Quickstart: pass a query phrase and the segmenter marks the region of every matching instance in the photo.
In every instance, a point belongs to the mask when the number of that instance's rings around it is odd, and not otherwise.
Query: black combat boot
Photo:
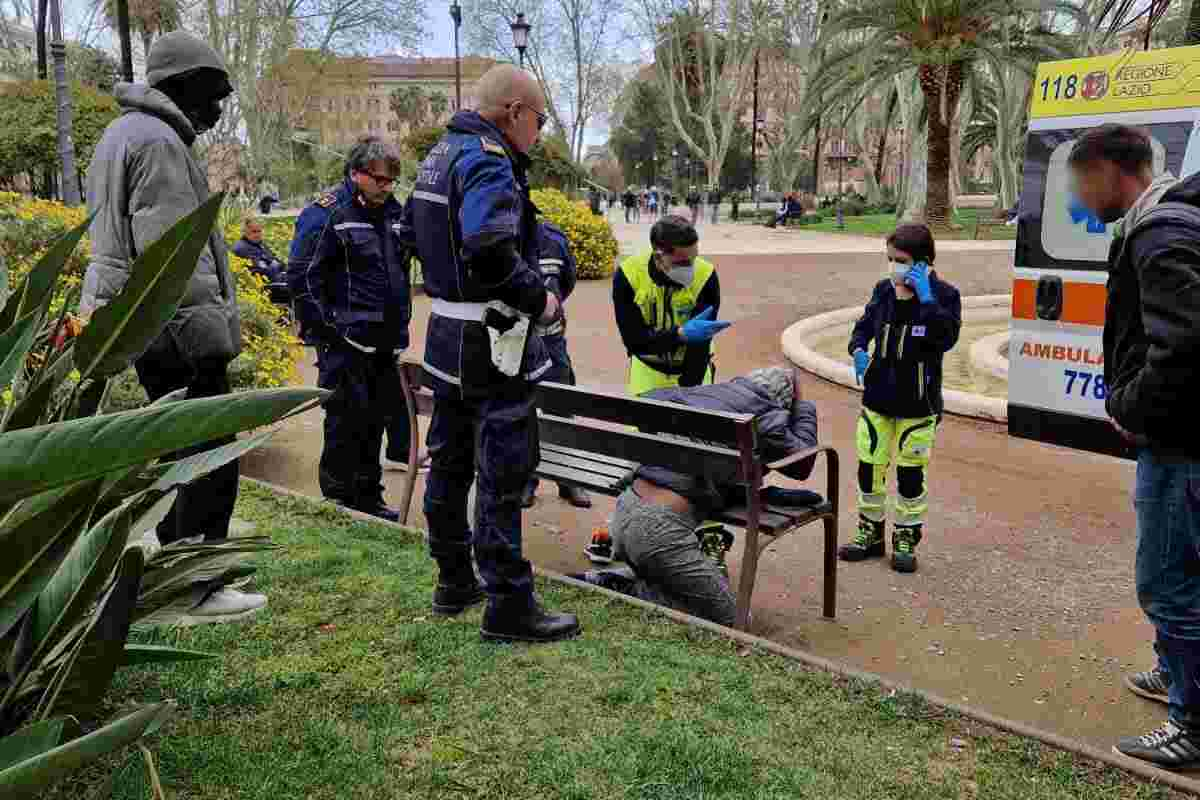
[[[490,598],[482,623],[481,636],[486,641],[509,642],[548,643],[571,638],[579,634],[582,629],[575,614],[547,612],[533,597]]]
[[[432,601],[432,610],[435,615],[444,616],[455,616],[463,612],[468,608],[483,601],[486,596],[483,587],[477,579],[469,560],[463,561],[446,559],[444,563],[439,558],[439,577]]]
[[[894,571],[902,573],[914,573],[917,569],[916,548],[922,537],[922,525],[904,526],[896,525],[893,534],[893,544],[892,567]]]
[[[885,555],[884,522],[871,520],[860,516],[857,532],[853,541],[839,548],[838,555],[840,559],[851,562],[855,562],[870,558],[878,558]]]

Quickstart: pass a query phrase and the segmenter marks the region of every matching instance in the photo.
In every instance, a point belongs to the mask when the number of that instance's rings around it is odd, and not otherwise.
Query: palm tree
[[[928,133],[928,157],[926,167],[926,219],[931,225],[949,226],[952,212],[950,190],[952,126],[964,88],[972,78],[975,65],[984,61],[1000,67],[1016,65],[1031,72],[1038,61],[1051,52],[1054,36],[1035,24],[1039,9],[1025,0],[857,0],[832,15],[820,40],[828,49],[814,82],[824,96],[862,97],[881,88],[906,71],[914,69],[925,104]],[[1028,36],[1004,38],[1013,24],[1028,31]]]

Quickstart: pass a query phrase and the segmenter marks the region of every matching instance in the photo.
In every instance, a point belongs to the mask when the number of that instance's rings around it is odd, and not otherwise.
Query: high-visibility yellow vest
[[[693,282],[686,287],[660,285],[654,281],[649,272],[652,250],[625,259],[621,266],[621,270],[634,292],[635,300],[645,322],[657,331],[669,330],[683,325],[697,312],[696,303],[701,290],[714,272],[714,266],[705,259],[695,258]],[[686,346],[682,345],[668,354],[652,354],[630,357],[628,390],[631,395],[640,395],[656,389],[677,386],[683,367]],[[704,383],[712,383],[713,373],[711,364],[705,375]]]

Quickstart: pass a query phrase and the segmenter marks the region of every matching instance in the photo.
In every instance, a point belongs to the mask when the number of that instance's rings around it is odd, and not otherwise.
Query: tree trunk
[[[47,14],[47,0],[38,0],[35,23],[36,27],[35,34],[36,43],[37,75],[39,80],[46,80],[48,76],[47,41],[46,36]]]
[[[814,196],[820,196],[820,173],[822,144],[821,129],[821,120],[819,116],[818,117],[814,131],[814,150],[812,171],[813,175],[813,188]]]
[[[874,170],[875,181],[877,185],[882,185],[882,175],[886,150],[887,138],[898,100],[898,92],[893,88],[889,93],[875,159]]]
[[[116,0],[118,33],[120,48],[122,80],[131,83],[134,79],[128,0]]]
[[[957,105],[962,85],[962,62],[954,62],[944,67],[923,64],[918,70],[918,77],[928,112],[928,159],[926,167],[927,192],[925,214],[927,222],[931,227],[946,229],[950,226],[952,219],[950,199],[951,135],[951,114]]]
[[[53,52],[57,109],[58,149],[62,170],[62,199],[69,208],[80,204],[79,176],[76,170],[72,137],[72,112],[71,97],[66,76],[66,46],[62,37],[62,28],[60,0],[50,0],[54,39],[51,48]]]

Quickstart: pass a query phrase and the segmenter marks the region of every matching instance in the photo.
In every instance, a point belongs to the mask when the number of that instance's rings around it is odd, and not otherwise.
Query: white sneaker
[[[264,594],[247,593],[225,586],[211,594],[185,616],[181,624],[188,625],[231,621],[244,618],[258,612],[267,605],[267,598]]]

